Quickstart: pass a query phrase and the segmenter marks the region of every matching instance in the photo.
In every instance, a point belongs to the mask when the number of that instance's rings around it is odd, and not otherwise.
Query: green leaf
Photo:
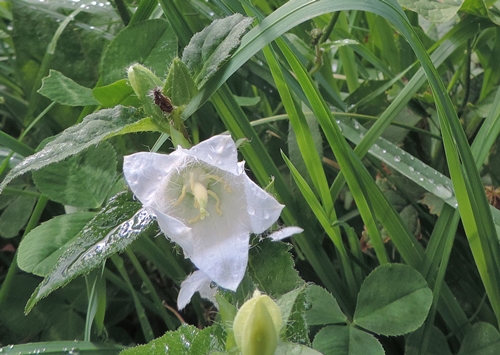
[[[252,22],[253,18],[247,18],[238,13],[223,19],[216,20],[207,27],[193,36],[189,44],[185,48],[182,56],[182,60],[192,72],[198,87],[201,87],[209,78],[213,76],[230,55],[233,50],[240,44],[240,39]]]
[[[3,210],[0,216],[0,236],[4,238],[12,238],[18,235],[21,229],[25,226],[29,219],[37,198],[25,195],[19,195],[13,199],[9,205]]]
[[[335,298],[327,291],[321,287],[314,285],[307,288],[306,295],[310,302],[312,307],[306,311],[306,318],[308,325],[317,325],[330,324],[345,323],[347,322],[347,318],[341,310]]]
[[[115,355],[119,350],[123,349],[123,346],[112,344],[99,344],[83,341],[55,341],[53,342],[45,342],[22,344],[0,348],[0,353],[25,355],[43,352],[43,354],[50,355],[56,355],[65,353],[69,354],[74,353],[90,355]]]
[[[78,84],[71,79],[65,76],[61,73],[55,70],[49,70],[49,76],[42,79],[42,87],[37,91],[42,95],[54,101],[63,105],[74,106],[98,105],[99,103],[94,97],[92,93],[92,89],[87,88]]]
[[[322,355],[321,353],[315,350],[304,345],[292,343],[293,342],[280,342],[274,354],[275,355],[291,355],[289,354],[298,355]]]
[[[276,301],[282,313],[282,324],[287,325],[282,333],[282,334],[285,339],[294,343],[310,344],[309,335],[309,329],[305,317],[306,302],[304,292],[306,287],[302,286],[285,294]]]
[[[428,346],[427,350],[426,355],[453,355],[449,348],[446,337],[437,327],[433,326],[430,332]],[[420,355],[419,351],[422,342],[422,338],[420,333],[423,331],[423,326],[416,331],[410,334],[406,337],[405,344],[405,355]]]
[[[107,195],[115,180],[117,160],[115,152],[112,146],[108,142],[104,142],[96,146],[92,146],[85,150],[60,162],[49,165],[39,170],[34,171],[32,175],[37,188],[51,199],[62,204],[83,208],[97,208],[101,206]]]
[[[259,96],[253,97],[245,97],[234,95],[233,95],[238,105],[242,107],[254,106],[258,104],[259,103],[261,99]]]
[[[99,111],[84,118],[83,122],[67,129],[50,142],[40,151],[28,157],[10,171],[0,185],[0,193],[10,181],[16,177],[33,170],[37,170],[54,163],[58,162],[106,139],[119,134],[135,131],[153,130],[154,125],[139,126],[135,123],[140,123],[142,118],[140,112],[134,108],[127,108],[120,106],[110,109],[106,109]]]
[[[177,55],[177,38],[171,26],[167,21],[160,19],[150,19],[125,28],[117,35],[107,48],[103,58],[101,72],[102,84],[107,85],[124,78],[128,67],[135,63],[140,63],[154,71],[158,77],[165,76],[172,61]]]
[[[441,1],[433,0],[422,0],[418,1],[410,0],[398,0],[401,6],[416,12],[420,15],[432,22],[445,22],[453,18],[460,8],[465,0],[439,0]]]
[[[484,322],[480,322],[473,325],[466,334],[464,338],[458,355],[496,355],[500,346],[500,335],[497,329],[491,324]]]
[[[202,355],[209,354],[216,351],[223,351],[224,347],[222,343],[214,334],[219,330],[214,326],[205,328],[201,330],[191,325],[183,324],[174,332],[171,331],[147,344],[124,350],[119,355],[162,355],[166,354],[185,355]]]
[[[353,323],[375,333],[385,335],[402,335],[418,329],[422,325],[426,318],[432,302],[432,292],[421,274],[409,266],[401,264],[385,264],[375,269],[365,280],[360,289]]]
[[[45,277],[54,267],[59,257],[78,234],[82,229],[96,214],[92,212],[82,212],[57,216],[35,228],[25,236],[19,246],[17,260],[19,267],[26,272],[32,273],[39,276]]]
[[[138,98],[134,94],[134,92],[131,86],[127,84],[127,79],[123,79],[115,82],[111,84],[104,86],[97,87],[92,90],[93,95],[99,102],[102,107],[106,108],[110,108],[114,107],[119,104],[123,104],[125,106],[138,106],[140,102]]]
[[[65,285],[77,276],[86,274],[103,263],[107,258],[116,253],[122,251],[140,236],[151,231],[156,224],[148,213],[140,208],[140,204],[132,200],[130,192],[126,192],[116,195],[108,203],[84,228],[75,240],[64,252],[59,259],[56,266],[37,288],[32,295],[26,306],[25,312],[28,313],[40,299],[44,298],[56,289]]]
[[[172,101],[173,105],[178,106],[186,105],[198,92],[196,85],[186,65],[180,59],[176,58],[170,67],[163,90],[163,91]]]
[[[290,245],[280,242],[273,242],[268,239],[264,239],[257,247],[250,250],[249,265],[248,272],[256,284],[258,289],[272,297],[277,298],[289,291],[293,290],[303,282],[294,267],[294,261],[289,251]],[[280,273],[268,272],[271,270],[280,270]]]
[[[320,330],[315,337],[313,343],[313,347],[324,355],[384,355],[385,353],[383,348],[376,338],[369,334],[352,326],[329,326]]]

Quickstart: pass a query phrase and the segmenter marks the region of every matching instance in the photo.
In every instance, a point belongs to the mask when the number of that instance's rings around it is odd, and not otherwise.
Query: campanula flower
[[[179,148],[170,154],[163,154],[144,152],[126,156],[124,162],[124,175],[132,191],[150,213],[155,216],[163,233],[170,239],[182,247],[184,253],[207,278],[223,288],[235,291],[244,276],[248,260],[249,238],[251,233],[260,234],[267,230],[278,218],[284,206],[280,204],[270,195],[249,179],[245,172],[244,162],[238,162],[235,142],[227,135],[217,135],[189,149]]]

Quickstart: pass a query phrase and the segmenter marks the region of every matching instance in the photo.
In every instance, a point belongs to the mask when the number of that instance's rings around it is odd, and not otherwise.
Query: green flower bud
[[[252,298],[243,304],[239,310],[234,320],[233,330],[235,339],[238,347],[243,355],[274,355],[278,344],[279,336],[282,324],[282,317],[281,312],[277,304],[268,295],[263,295],[256,289]]]
[[[154,89],[163,86],[163,82],[148,69],[140,64],[134,64],[128,68],[128,80],[135,93],[142,103],[146,114],[156,118],[162,115],[160,108],[155,103],[153,93]]]

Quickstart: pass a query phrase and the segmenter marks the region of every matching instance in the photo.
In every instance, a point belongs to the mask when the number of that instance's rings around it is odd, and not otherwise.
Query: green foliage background
[[[277,301],[285,320],[276,354],[494,354],[499,345],[500,300],[499,183],[497,136],[500,131],[500,1],[317,0],[313,1],[157,0],[97,2],[14,0],[0,2],[1,183],[0,210],[0,343],[2,352],[28,353],[43,352],[117,353],[129,345],[146,344],[122,351],[126,354],[179,354],[236,353],[231,323],[238,308],[257,288]],[[305,231],[285,242],[273,243],[259,235],[252,239],[248,272],[236,293],[218,291],[219,311],[197,296],[181,315],[174,309],[180,284],[193,269],[180,250],[161,235],[155,221],[133,199],[121,174],[122,156],[139,151],[171,152],[177,145],[188,147],[222,132],[232,134],[255,182],[267,187],[285,206],[279,225],[300,226]],[[149,92],[159,86],[176,107],[168,116],[155,105]]]

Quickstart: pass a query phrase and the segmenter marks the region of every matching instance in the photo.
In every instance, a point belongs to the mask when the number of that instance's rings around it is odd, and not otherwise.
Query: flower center
[[[173,206],[179,205],[184,200],[187,195],[192,195],[194,202],[192,206],[200,212],[195,217],[188,220],[188,223],[194,223],[200,220],[204,220],[205,217],[210,216],[210,214],[207,209],[209,203],[209,199],[214,201],[214,208],[218,215],[223,215],[220,206],[221,202],[219,196],[213,190],[211,187],[218,182],[222,182],[225,190],[231,194],[231,188],[225,183],[223,178],[216,175],[207,173],[203,168],[195,168],[184,174],[184,182],[182,186],[181,193]]]

